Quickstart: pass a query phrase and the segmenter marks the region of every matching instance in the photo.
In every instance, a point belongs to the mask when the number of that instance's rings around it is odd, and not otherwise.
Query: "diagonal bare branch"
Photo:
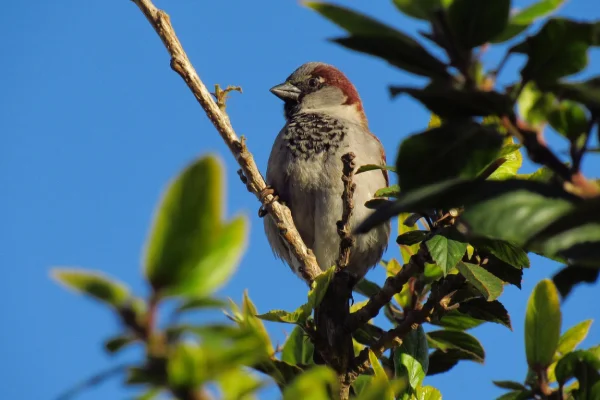
[[[190,61],[174,31],[169,17],[164,11],[160,10],[149,0],[132,0],[140,9],[161,39],[171,57],[170,67],[181,76],[229,148],[242,170],[248,190],[257,197],[276,224],[281,235],[302,267],[301,272],[306,282],[310,285],[317,275],[321,272],[314,256],[303,242],[295,226],[289,208],[276,201],[272,194],[261,197],[261,193],[266,188],[266,184],[251,154],[246,147],[244,138],[239,139],[233,129],[228,117],[212,99],[211,94],[201,80]]]

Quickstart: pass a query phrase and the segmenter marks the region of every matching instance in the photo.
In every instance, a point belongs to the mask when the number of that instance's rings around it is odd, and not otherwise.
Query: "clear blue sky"
[[[140,255],[154,206],[167,181],[195,156],[213,151],[221,156],[227,165],[227,209],[230,214],[241,212],[250,215],[252,226],[249,248],[235,277],[220,294],[239,300],[245,287],[261,313],[271,308],[292,309],[305,300],[304,284],[271,255],[257,212],[258,204],[238,180],[234,160],[180,78],[169,69],[169,60],[162,44],[134,4],[126,0],[62,0],[47,2],[7,1],[0,16],[3,29],[0,108],[1,147],[0,260],[4,274],[1,296],[0,395],[2,399],[49,399],[78,381],[117,362],[136,359],[137,347],[113,359],[103,353],[100,341],[119,330],[114,317],[98,305],[58,288],[47,276],[52,265],[82,266],[102,270],[130,284],[140,294],[148,293],[140,275]],[[274,137],[283,124],[282,103],[267,91],[305,61],[325,61],[340,67],[356,85],[362,97],[372,130],[380,137],[392,161],[400,139],[425,127],[429,115],[420,105],[406,98],[390,101],[386,88],[389,83],[418,85],[424,81],[386,66],[384,62],[343,49],[324,40],[342,32],[295,1],[250,2],[181,0],[158,2],[169,14],[188,54],[205,82],[242,85],[244,95],[233,94],[228,108],[234,127],[248,138],[248,144],[263,172]],[[490,323],[473,331],[488,352],[485,365],[462,363],[449,373],[425,381],[441,389],[445,399],[489,399],[501,393],[491,385],[492,378],[521,380],[524,376],[523,325],[525,302],[535,282],[556,272],[559,266],[533,257],[533,267],[525,273],[522,292],[509,286],[502,298],[513,319],[514,331]],[[588,318],[597,318],[585,345],[600,343],[598,285],[578,288],[564,306],[564,327]],[[396,13],[390,1],[344,2],[413,33],[425,27]],[[559,13],[582,20],[600,16],[596,0],[571,0]],[[81,395],[81,399],[118,399],[134,393],[123,390],[118,378]],[[584,166],[587,174],[600,176],[600,159],[591,155]],[[269,329],[276,341],[282,341],[290,326],[270,324]],[[595,68],[585,75],[600,72],[600,57],[597,51],[590,59]],[[519,63],[514,61],[503,77],[511,77]],[[398,257],[398,250],[393,244],[385,257]],[[498,54],[491,53],[485,59],[497,63]],[[382,273],[375,271],[370,277],[381,281]],[[565,151],[565,142],[550,140]],[[271,390],[264,398],[275,398]]]

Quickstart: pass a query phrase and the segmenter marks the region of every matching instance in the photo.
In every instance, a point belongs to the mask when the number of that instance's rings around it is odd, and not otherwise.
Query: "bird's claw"
[[[274,188],[268,185],[264,189],[259,192],[259,198],[262,204],[258,211],[258,215],[261,219],[268,214],[268,209],[265,207],[274,201],[277,201],[279,198]],[[267,203],[265,199],[270,195],[274,196],[272,200]]]

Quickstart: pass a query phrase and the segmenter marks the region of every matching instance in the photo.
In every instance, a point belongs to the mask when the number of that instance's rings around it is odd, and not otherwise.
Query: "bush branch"
[[[294,255],[301,265],[301,272],[306,282],[310,285],[316,276],[321,273],[315,258],[303,242],[293,222],[290,210],[285,206],[275,200],[274,196],[270,194],[261,198],[262,191],[266,188],[266,184],[255,163],[252,155],[245,146],[244,139],[240,140],[233,129],[227,116],[212,98],[210,93],[197,74],[174,31],[168,15],[164,11],[157,9],[150,0],[132,0],[140,9],[161,39],[171,57],[170,67],[181,76],[229,148],[241,168],[246,181],[247,188],[263,203],[263,207],[267,210],[277,226],[281,235]]]
[[[337,264],[338,272],[348,266],[350,256],[350,252],[355,240],[352,236],[351,232],[350,221],[354,207],[353,198],[356,186],[353,182],[353,177],[355,172],[354,153],[350,152],[342,155],[343,169],[342,180],[344,184],[344,189],[342,194],[343,210],[341,220],[337,221],[337,231],[340,238],[340,247],[339,256]]]
[[[366,305],[354,313],[350,314],[346,328],[348,331],[352,332],[359,328],[373,318],[377,316],[381,308],[390,302],[393,296],[401,291],[403,286],[407,283],[410,278],[424,269],[425,263],[429,258],[429,254],[426,247],[423,243],[418,252],[410,258],[409,262],[405,264],[398,274],[387,278],[384,285],[380,291],[370,298]]]

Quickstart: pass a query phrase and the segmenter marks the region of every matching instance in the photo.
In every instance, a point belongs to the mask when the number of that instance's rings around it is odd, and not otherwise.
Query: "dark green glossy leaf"
[[[511,284],[521,289],[521,285],[523,273],[522,269],[513,267],[512,265],[508,264],[492,255],[486,255],[487,262],[482,265],[483,268],[504,282]]]
[[[562,357],[557,363],[555,370],[557,381],[561,384],[563,384],[571,378],[576,377],[580,382],[580,386],[585,385],[587,380],[591,380],[595,383],[600,377],[600,360],[596,355],[591,352],[583,350],[577,350],[569,353]]]
[[[403,192],[408,192],[438,182],[455,178],[473,178],[477,176],[489,165],[496,160],[503,144],[502,136],[495,129],[470,122],[462,122],[460,123],[450,123],[409,137],[402,142],[397,158],[397,167],[400,187]],[[422,160],[427,160],[426,164]]]
[[[491,40],[502,33],[505,29],[508,23],[510,7],[510,0],[489,0],[484,2],[477,0],[453,0],[448,9],[448,13],[449,23],[456,40],[463,49],[470,49],[479,46]]]
[[[115,354],[129,345],[134,343],[139,339],[131,334],[124,334],[110,338],[104,342],[104,347],[106,351],[110,354]]]
[[[485,352],[480,342],[473,336],[461,331],[443,330],[429,332],[427,335],[429,346],[443,351],[454,350],[459,350],[470,355],[472,360],[483,363],[485,356]]]
[[[396,240],[397,244],[401,245],[405,245],[409,246],[417,244],[423,241],[428,235],[429,231],[416,230],[412,231],[408,231],[398,236]]]
[[[487,302],[486,300],[478,298],[480,299],[473,299],[460,304],[459,309],[460,312],[468,315],[474,318],[503,325],[512,330],[512,328],[509,314],[503,305],[498,301]]]
[[[594,41],[594,28],[593,24],[577,22],[560,18],[554,18],[547,21],[538,33],[512,48],[511,51],[526,54],[529,58],[520,73],[525,81],[533,80],[539,83],[551,83],[561,77],[574,74],[585,68],[588,62],[587,51]]]
[[[453,269],[464,256],[467,248],[467,243],[464,237],[453,228],[444,228],[440,233],[427,240],[425,243],[434,262],[442,269],[444,276]]]
[[[381,58],[396,67],[415,74],[441,80],[448,80],[449,76],[443,63],[428,52],[417,42],[413,39],[406,36],[395,36],[351,35],[353,36],[342,38],[332,39],[332,41],[352,50],[364,53]]]
[[[503,32],[492,40],[493,43],[499,43],[509,40],[525,30],[537,19],[551,13],[557,9],[566,0],[541,0],[519,11],[510,17],[508,25]]]
[[[145,274],[156,292],[166,295],[192,295],[200,297],[211,294],[227,281],[235,270],[246,245],[247,221],[245,217],[237,217],[229,221],[223,221],[223,213],[222,184],[223,180],[221,163],[216,157],[208,156],[196,160],[183,171],[168,187],[158,208],[148,240],[144,263]]]
[[[446,329],[453,330],[462,331],[471,329],[480,325],[485,321],[478,319],[472,317],[456,310],[451,310],[451,311],[444,313],[439,320],[433,320],[430,322],[431,324],[443,327]]]
[[[354,288],[353,290],[358,293],[368,298],[369,298],[381,291],[381,287],[377,284],[365,278],[363,278]]]
[[[442,7],[443,1],[441,0],[393,0],[394,5],[403,13],[409,16],[420,19],[425,20],[429,20],[433,11]]]
[[[462,117],[497,115],[501,115],[510,114],[512,110],[512,101],[509,96],[493,91],[486,91],[463,89],[457,89],[453,87],[431,84],[423,89],[393,86],[390,87],[390,92],[393,97],[405,93],[419,101],[426,107],[441,118],[453,117],[451,118]]]
[[[436,350],[430,354],[429,361],[429,367],[427,375],[430,376],[445,372],[451,369],[462,360],[480,362],[479,358],[470,353],[455,349],[445,352],[441,350]]]
[[[582,266],[572,265],[574,266],[567,266],[554,275],[552,279],[563,299],[567,297],[575,286],[584,283],[592,284],[596,282],[600,275],[600,269]]]
[[[573,141],[580,137],[586,131],[588,124],[587,116],[583,108],[576,103],[571,101],[566,100],[561,102],[552,110],[548,116],[548,121],[553,129],[565,137]]]
[[[525,324],[525,343],[527,359],[529,365],[532,369],[548,367],[552,362],[557,348],[560,335],[561,321],[562,317],[561,315],[560,304],[557,290],[551,280],[545,279],[537,284],[532,293],[527,304]]]
[[[290,384],[295,378],[303,373],[303,369],[295,365],[273,358],[274,359],[265,360],[252,365],[251,367],[256,370],[269,376],[282,388]]]
[[[397,378],[407,377],[410,387],[414,390],[421,384],[427,372],[429,361],[427,338],[422,326],[420,324],[417,329],[411,330],[404,338],[401,346],[394,350],[394,364]]]
[[[519,390],[517,391],[513,391],[506,393],[503,395],[497,398],[496,400],[525,400],[530,399],[533,394],[533,392],[529,390],[521,391],[523,390]]]
[[[118,309],[125,307],[130,299],[129,289],[123,284],[99,272],[88,271],[80,269],[64,268],[54,268],[51,272],[52,277],[62,285],[79,293],[85,294]]]
[[[585,81],[579,82],[551,82],[547,83],[542,86],[543,89],[552,92],[561,98],[572,100],[585,105],[592,110],[600,110],[600,77],[598,76]]]
[[[291,332],[283,346],[281,356],[281,360],[294,365],[300,364],[307,365],[313,363],[313,358],[314,346],[309,338],[301,328],[297,325]]]
[[[493,381],[494,385],[500,388],[513,390],[517,390],[524,391],[528,389],[522,384],[518,382],[510,381]]]
[[[572,351],[585,339],[592,324],[593,320],[589,319],[581,322],[570,328],[566,332],[560,336],[557,349],[557,352],[563,355]]]
[[[503,285],[501,280],[479,265],[463,262],[459,262],[457,267],[460,272],[467,280],[470,283],[477,288],[480,293],[489,301],[497,299],[503,291]]]
[[[516,268],[527,268],[530,266],[530,262],[526,252],[521,248],[509,242],[484,238],[478,238],[471,241],[472,245],[476,247],[478,251],[488,253],[493,255],[502,261]]]

